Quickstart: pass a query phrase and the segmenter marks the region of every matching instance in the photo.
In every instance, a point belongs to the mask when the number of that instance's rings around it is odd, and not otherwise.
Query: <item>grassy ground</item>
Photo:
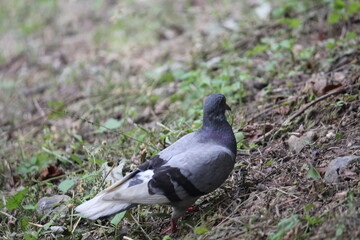
[[[0,197],[0,235],[2,239],[277,239],[359,239],[359,163],[348,166],[336,184],[327,183],[323,177],[332,160],[339,156],[360,155],[359,95],[360,75],[360,4],[355,1],[215,1],[114,1],[14,1],[0,1],[0,145]],[[201,127],[203,96],[214,92],[223,92],[233,110],[229,117],[238,141],[237,163],[232,174],[222,187],[197,201],[200,210],[186,214],[180,222],[181,231],[167,236],[160,234],[169,224],[170,207],[162,206],[141,206],[109,219],[90,221],[78,217],[73,210],[75,206],[94,195],[110,183],[104,178],[113,179],[126,173],[182,136]],[[46,213],[37,213],[39,199],[59,194],[68,195],[69,199],[56,210]],[[314,136],[304,139],[310,133]]]

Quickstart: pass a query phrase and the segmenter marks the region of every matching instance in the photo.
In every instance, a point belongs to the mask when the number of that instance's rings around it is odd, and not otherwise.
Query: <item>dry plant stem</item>
[[[340,87],[322,96],[307,104],[303,105],[303,106],[284,121],[281,126],[286,126],[295,118],[300,115],[306,110],[318,102],[323,100],[329,97],[330,96],[340,93],[346,89],[349,89],[350,88]]]
[[[73,227],[72,231],[70,232],[73,234],[77,227],[79,223],[82,218],[80,217],[76,222]]]
[[[360,84],[356,84],[346,87],[340,87],[322,96],[307,104],[303,105],[300,109],[295,112],[290,116],[281,124],[279,128],[275,128],[270,131],[261,137],[256,140],[255,143],[258,143],[264,140],[274,133],[276,131],[277,131],[283,127],[288,126],[291,121],[295,118],[300,115],[306,110],[310,107],[319,102],[333,95],[339,94],[345,90],[347,90],[355,87],[359,85]]]
[[[5,212],[1,211],[0,212],[0,213],[10,218],[12,218],[16,220],[17,219],[13,216]]]
[[[266,113],[279,107],[281,106],[279,105],[285,102],[292,102],[296,101],[300,98],[303,98],[304,96],[305,95],[300,95],[302,96],[299,96],[293,99],[286,99],[281,101],[277,103],[271,104],[265,107],[265,109],[258,113],[249,120],[248,122],[252,122],[257,118]],[[279,106],[274,106],[274,105],[278,105]]]
[[[40,228],[44,228],[44,225],[39,224],[31,222],[28,222],[29,224]]]
[[[115,164],[114,164],[104,177],[101,184],[100,185],[102,188],[104,184],[106,179],[113,170],[115,168]]]
[[[36,122],[44,118],[46,116],[41,115],[39,116],[38,116],[27,121],[20,124],[21,125],[16,126],[9,130],[1,133],[0,136],[1,137],[6,135],[10,133],[25,127],[26,126],[31,125]]]
[[[128,240],[135,240],[131,238],[129,238],[131,237],[124,236],[123,239]]]
[[[111,229],[112,227],[107,226],[95,223],[94,224],[94,225],[100,227],[100,228]]]
[[[39,181],[33,181],[37,184],[45,183],[48,182],[59,179],[63,178],[67,176],[66,174],[64,174],[54,177]],[[81,168],[81,169],[76,170],[71,173],[77,173],[83,171],[84,171],[85,168]]]
[[[135,222],[139,227],[146,237],[147,239],[151,240],[151,238],[142,227],[133,215],[131,214],[132,217]]]
[[[35,117],[16,126],[7,131],[1,133],[0,136],[1,137],[11,133],[15,131],[23,128],[27,126],[31,125],[40,120],[44,118],[48,115],[54,111],[49,110],[51,111],[43,112],[45,111],[40,111],[40,115]],[[65,105],[70,105],[79,101],[80,100],[84,99],[85,97],[85,96],[81,94],[77,96],[76,96],[65,102]],[[38,110],[39,112],[39,109]]]

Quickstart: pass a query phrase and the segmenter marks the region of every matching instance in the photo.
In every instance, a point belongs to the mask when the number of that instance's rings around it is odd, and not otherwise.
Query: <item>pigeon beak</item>
[[[229,107],[226,103],[226,110],[232,111],[231,110],[230,105]]]

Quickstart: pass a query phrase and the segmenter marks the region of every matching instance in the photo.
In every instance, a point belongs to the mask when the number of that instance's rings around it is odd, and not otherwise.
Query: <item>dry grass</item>
[[[351,1],[343,7],[325,3],[316,6],[310,1],[282,3],[272,3],[273,13],[266,21],[259,20],[254,10],[261,3],[224,1],[155,1],[111,2],[86,4],[81,2],[31,1],[26,4],[16,1],[0,4],[1,33],[0,42],[4,47],[0,53],[0,179],[1,187],[0,236],[7,239],[170,239],[359,239],[359,163],[348,167],[337,184],[329,184],[324,181],[323,175],[331,160],[339,156],[360,155],[359,42],[359,12],[350,12]],[[224,185],[213,193],[198,199],[199,210],[186,214],[180,222],[180,231],[164,238],[161,233],[168,226],[170,209],[165,206],[140,206],[127,212],[120,222],[111,222],[112,218],[93,221],[81,219],[74,212],[73,207],[95,194],[105,185],[103,163],[108,162],[109,169],[123,163],[123,175],[183,135],[201,127],[202,97],[212,92],[223,92],[234,112],[229,116],[238,140],[239,148],[236,167]],[[38,214],[35,209],[40,198],[64,193],[72,198],[65,206],[66,215],[58,213]],[[298,152],[292,152],[288,140],[291,135],[300,137],[310,130],[316,132],[316,139],[308,143]],[[9,207],[11,196],[27,189],[27,193],[14,208]],[[341,18],[335,23],[329,23],[329,17],[338,11],[348,18]],[[54,227],[64,227],[61,233],[55,232]],[[310,78],[321,85],[312,84]]]

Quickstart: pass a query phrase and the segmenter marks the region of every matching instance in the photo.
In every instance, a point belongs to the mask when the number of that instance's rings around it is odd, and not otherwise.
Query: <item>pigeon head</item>
[[[207,97],[205,100],[204,109],[204,115],[208,116],[207,117],[215,118],[218,116],[224,115],[226,110],[231,110],[231,108],[226,104],[226,100],[225,96],[219,93],[215,93],[208,96]]]
[[[205,100],[204,106],[204,110],[203,127],[208,128],[215,129],[219,129],[228,124],[226,120],[225,113],[226,110],[231,110],[229,106],[226,104],[226,100],[225,96],[219,93],[215,93],[208,96]]]
[[[236,142],[234,134],[232,128],[226,119],[225,112],[227,110],[231,110],[229,106],[226,103],[226,99],[224,95],[217,93],[208,96],[205,100],[204,109],[203,124],[202,128],[199,132],[203,135],[204,139],[210,139],[216,141],[217,143],[227,147],[236,155]]]

